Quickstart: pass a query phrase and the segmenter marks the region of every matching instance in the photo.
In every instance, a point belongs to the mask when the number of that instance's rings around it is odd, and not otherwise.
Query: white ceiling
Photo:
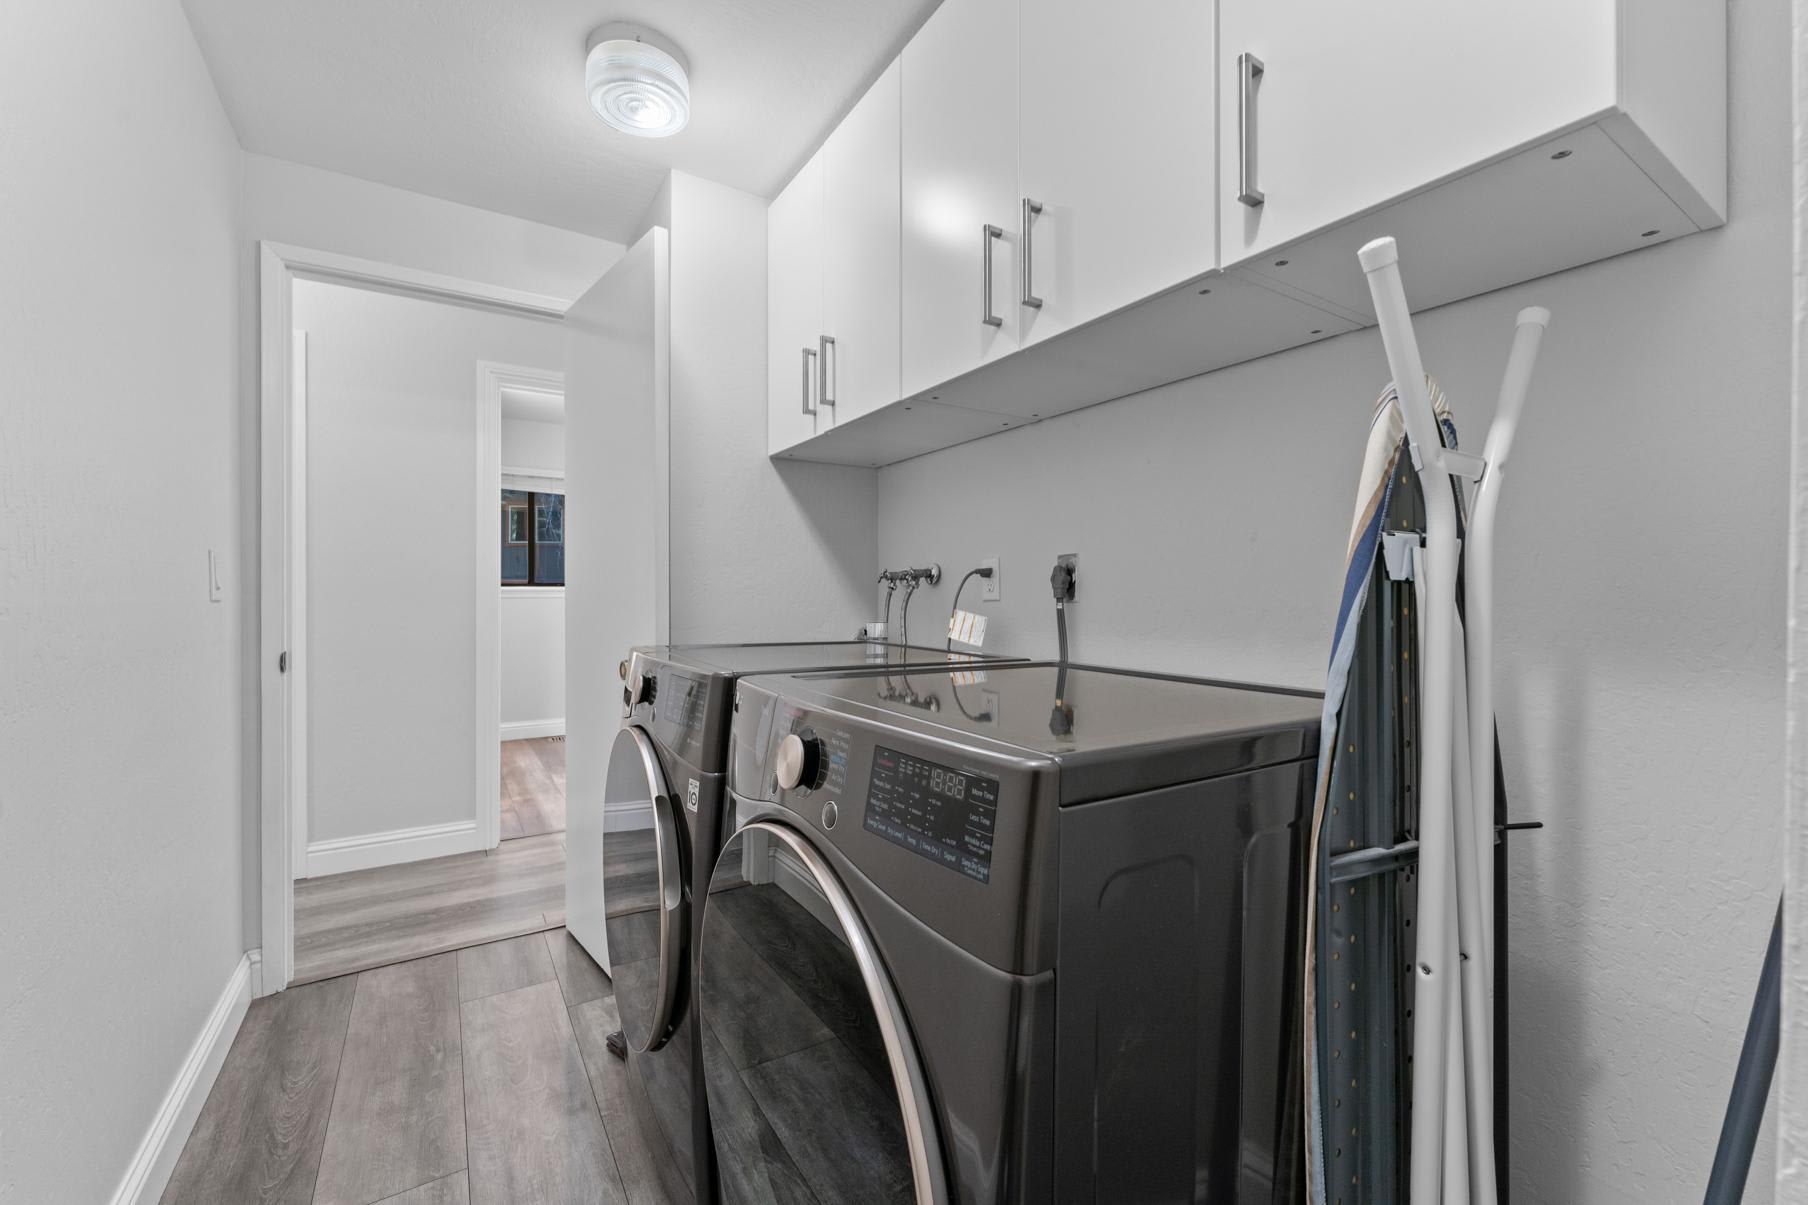
[[[940,0],[429,0],[182,0],[244,149],[619,241],[628,239],[668,169],[678,169],[768,197],[777,191]],[[691,65],[692,119],[686,131],[665,140],[640,139],[614,131],[590,113],[582,88],[586,35],[609,21],[633,21],[659,30],[682,47]]]
[[[503,419],[559,424],[564,423],[564,400],[562,394],[507,387],[500,389],[500,412]]]

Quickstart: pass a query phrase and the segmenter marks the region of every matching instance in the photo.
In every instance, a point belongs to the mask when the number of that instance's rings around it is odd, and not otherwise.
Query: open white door
[[[632,646],[668,640],[669,600],[669,234],[657,226],[644,235],[569,311],[566,375],[567,500],[566,677],[567,838],[566,921],[569,930],[603,966],[609,966],[605,929],[603,854],[608,757],[620,722],[622,685],[615,670]]]

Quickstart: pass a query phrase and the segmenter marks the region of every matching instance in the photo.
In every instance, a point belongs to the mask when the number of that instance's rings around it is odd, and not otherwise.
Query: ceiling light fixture
[[[584,86],[590,106],[600,118],[613,127],[634,136],[651,138],[675,135],[687,125],[690,110],[688,64],[679,49],[656,32],[623,22],[598,27],[589,37]]]

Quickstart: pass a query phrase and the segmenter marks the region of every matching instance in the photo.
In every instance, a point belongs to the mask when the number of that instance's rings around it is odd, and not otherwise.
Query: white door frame
[[[568,300],[262,240],[259,245],[261,473],[260,570],[260,757],[262,994],[286,988],[294,969],[294,878],[305,857],[306,672],[302,665],[306,592],[305,472],[305,394],[295,394],[298,368],[292,312],[293,281],[299,276],[543,319],[562,320]],[[499,573],[488,578],[489,590],[478,590],[480,622],[487,598],[492,643],[496,643]],[[499,710],[478,748],[499,759]],[[499,464],[480,493],[480,501],[488,501],[499,478]],[[492,677],[491,707],[499,709],[499,679]],[[479,661],[480,693],[485,662]]]
[[[500,842],[500,737],[501,727],[500,674],[500,550],[497,509],[502,472],[500,431],[502,390],[509,389],[564,396],[564,373],[480,360],[477,365],[476,414],[477,437],[475,551],[476,647],[475,798],[477,802],[476,831],[485,848],[495,848]]]

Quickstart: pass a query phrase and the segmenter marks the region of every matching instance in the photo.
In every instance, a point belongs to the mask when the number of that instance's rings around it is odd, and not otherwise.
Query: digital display
[[[980,882],[988,883],[999,785],[997,780],[958,770],[883,747],[875,747],[863,827],[885,839]]]

